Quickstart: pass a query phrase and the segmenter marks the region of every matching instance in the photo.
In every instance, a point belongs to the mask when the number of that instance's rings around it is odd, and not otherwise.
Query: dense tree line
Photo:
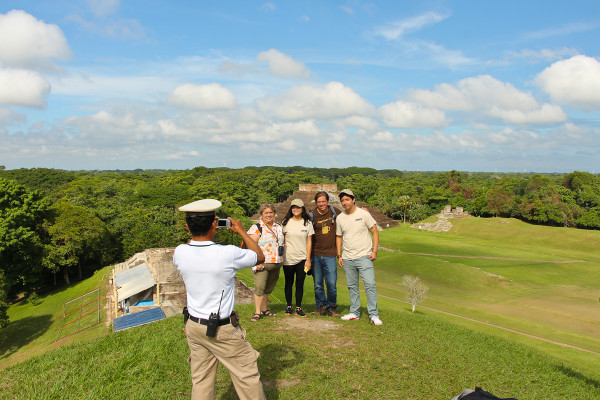
[[[351,187],[357,197],[394,218],[408,222],[418,221],[438,212],[446,205],[461,206],[473,215],[485,217],[512,217],[538,224],[593,229],[600,229],[600,178],[596,175],[578,171],[567,174],[529,174],[445,172],[413,172],[352,167],[343,169],[304,168],[297,167],[250,167],[239,169],[198,167],[190,170],[68,171],[49,169],[0,170],[0,315],[4,298],[12,299],[18,293],[30,293],[57,285],[57,275],[65,282],[88,275],[101,266],[120,261],[146,248],[175,246],[187,238],[182,215],[175,210],[177,206],[199,198],[218,197],[224,204],[221,213],[249,222],[248,218],[256,212],[262,202],[283,202],[303,183],[336,183],[339,188]]]

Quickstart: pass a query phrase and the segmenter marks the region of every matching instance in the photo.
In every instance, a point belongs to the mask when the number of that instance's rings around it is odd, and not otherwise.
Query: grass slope
[[[64,303],[69,301],[95,289],[100,288],[101,305],[104,307],[106,275],[111,273],[112,267],[107,267],[95,272],[93,277],[64,288],[40,295],[41,302],[36,307],[24,299],[8,308],[8,314],[11,322],[8,327],[0,330],[0,369],[4,368],[15,363],[70,343],[106,334],[110,331],[106,326],[104,309],[101,310],[101,322],[75,335],[70,336],[53,343],[59,336],[57,330],[60,326]],[[75,330],[71,326],[62,333]],[[84,320],[89,323],[90,318]]]
[[[381,245],[396,251],[380,251],[375,265],[383,327],[370,326],[366,319],[350,322],[318,317],[303,319],[282,316],[285,303],[282,278],[272,296],[272,309],[281,316],[254,324],[245,322],[250,342],[262,353],[259,364],[268,398],[340,398],[449,399],[464,389],[479,385],[502,397],[525,399],[600,398],[600,361],[598,356],[435,311],[443,311],[600,352],[597,334],[599,325],[597,275],[600,265],[599,232],[532,226],[515,220],[471,218],[455,222],[451,232],[437,233],[415,230],[405,226],[381,232]],[[2,371],[0,398],[189,398],[190,385],[187,347],[179,316],[111,335],[103,323],[53,344],[63,303],[103,284],[108,267],[87,280],[43,297],[38,307],[24,302],[10,306],[11,325],[0,332],[0,369],[24,361]],[[430,287],[429,297],[414,315],[403,301],[404,293],[399,283],[403,274],[419,275]],[[219,370],[218,386],[219,399],[236,398],[225,370]],[[338,300],[341,312],[346,312],[349,304],[343,273],[339,274]],[[305,287],[305,310],[314,310],[312,279],[308,278]],[[244,322],[252,315],[252,306],[240,306]],[[237,275],[251,286],[251,271],[243,270]]]
[[[359,321],[347,322],[320,317],[305,319],[281,316],[254,324],[246,323],[249,340],[261,354],[259,365],[268,398],[287,399],[341,398],[375,399],[449,399],[465,389],[479,385],[502,397],[514,396],[520,399],[560,399],[569,398],[592,399],[600,397],[600,382],[579,373],[555,359],[513,342],[459,327],[419,313],[384,311],[381,315],[386,324],[380,328],[370,325],[365,318]],[[64,347],[6,369],[0,387],[1,398],[58,399],[98,398],[159,399],[189,398],[190,384],[188,365],[185,361],[188,354],[181,317],[173,317],[156,323]],[[218,399],[236,399],[227,371],[220,367],[217,384]],[[243,314],[250,314],[252,309],[244,305]]]

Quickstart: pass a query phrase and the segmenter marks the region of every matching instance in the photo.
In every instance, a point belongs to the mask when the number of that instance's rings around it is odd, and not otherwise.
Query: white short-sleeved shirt
[[[220,312],[220,318],[228,318],[233,311],[235,303],[235,285],[234,276],[239,269],[249,268],[257,264],[257,254],[253,251],[229,245],[225,246],[216,244],[211,241],[200,242],[192,241],[188,244],[179,245],[174,251],[173,262],[182,275],[186,287],[188,312],[194,317],[208,319],[210,314],[219,310],[219,305],[221,301]]]
[[[370,255],[373,245],[370,230],[376,223],[370,213],[360,208],[356,207],[354,212],[351,215],[344,212],[337,216],[336,223],[336,236],[342,236],[342,258],[351,260]]]
[[[294,265],[302,261],[307,259],[307,237],[314,235],[314,229],[312,224],[309,220],[305,226],[303,219],[297,221],[291,218],[283,228],[283,230],[285,241],[284,265]]]

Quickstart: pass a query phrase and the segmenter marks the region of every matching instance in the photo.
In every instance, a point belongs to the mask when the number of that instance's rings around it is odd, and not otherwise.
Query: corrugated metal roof
[[[119,273],[115,274],[115,284],[117,287],[117,301],[122,301],[132,296],[156,285],[156,283],[147,265],[145,263]]]

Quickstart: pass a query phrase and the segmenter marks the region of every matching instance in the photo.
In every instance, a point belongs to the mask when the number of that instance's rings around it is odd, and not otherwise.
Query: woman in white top
[[[286,315],[290,315],[293,313],[297,316],[306,317],[301,305],[302,301],[306,274],[311,268],[312,235],[314,235],[314,229],[304,205],[303,201],[299,199],[295,199],[291,202],[291,206],[282,222],[285,245],[285,249],[283,266],[285,279],[285,293],[287,304]],[[294,278],[296,282],[295,297],[296,305],[294,313],[292,307],[292,289],[294,285]]]

